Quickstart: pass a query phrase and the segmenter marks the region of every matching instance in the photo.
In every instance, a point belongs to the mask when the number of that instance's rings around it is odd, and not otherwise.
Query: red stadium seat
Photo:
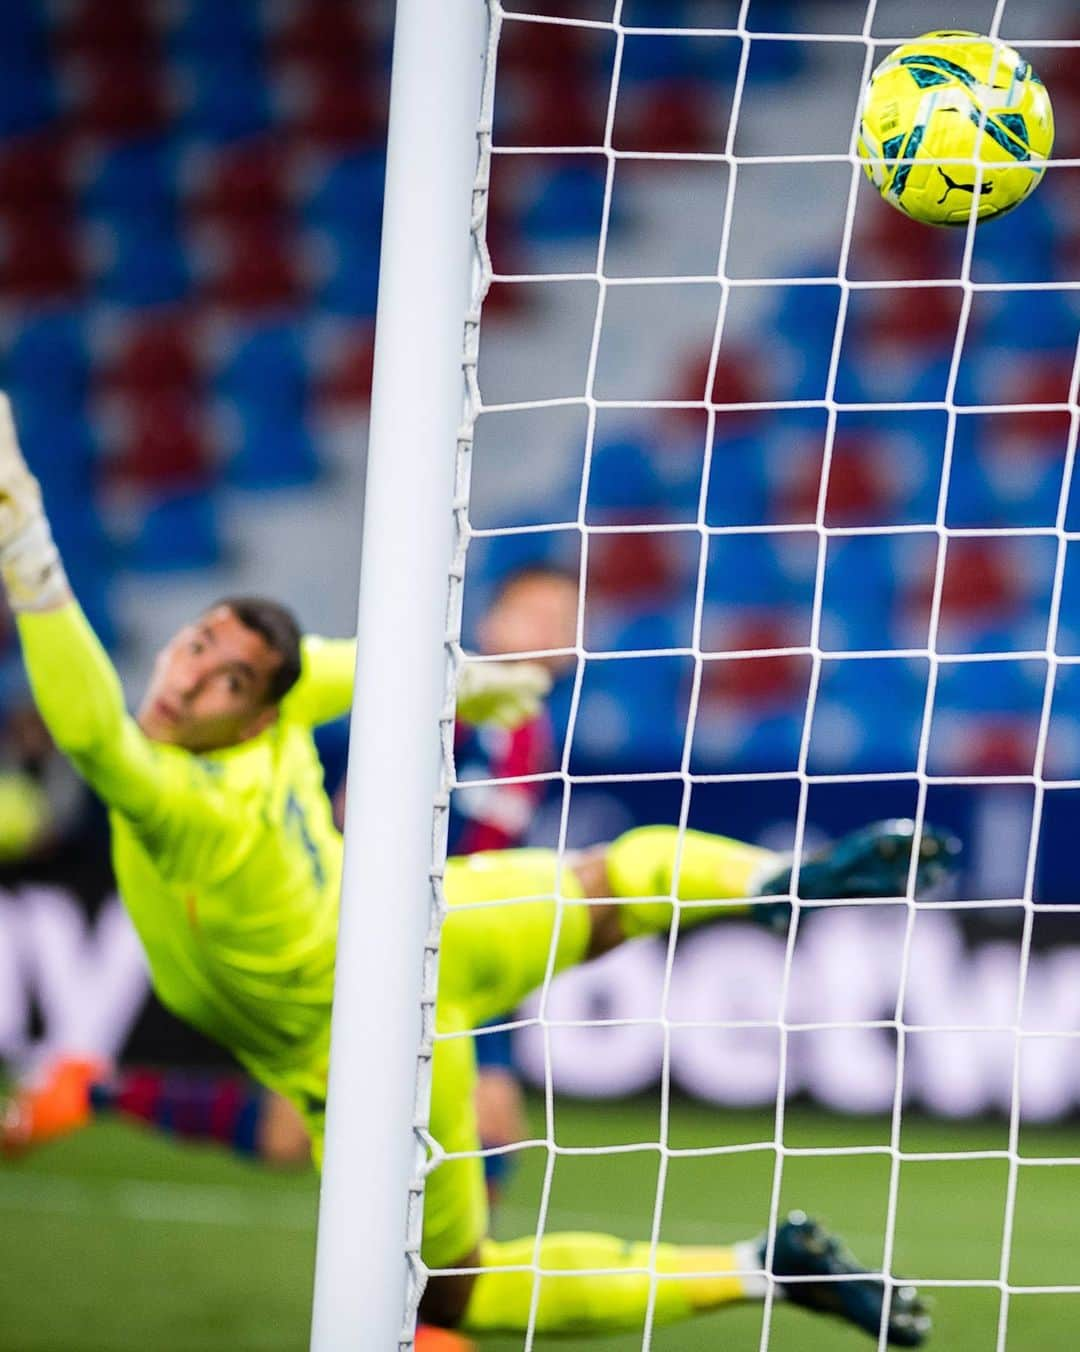
[[[156,56],[158,36],[153,19],[154,9],[143,0],[82,0],[81,4],[53,30],[53,43],[66,54],[88,57],[137,57],[150,61]]]
[[[192,209],[206,217],[240,221],[252,218],[274,218],[284,216],[290,208],[290,195],[287,183],[289,168],[289,152],[274,140],[259,138],[226,148],[217,153],[199,176],[199,186],[191,204]]]
[[[217,256],[202,287],[203,298],[214,304],[247,312],[289,305],[301,299],[304,291],[300,254],[294,239],[277,227],[259,223],[243,223],[220,231],[213,251]]]
[[[1037,720],[1001,715],[987,716],[966,720],[966,733],[960,753],[960,762],[954,772],[970,775],[1030,775],[1033,767],[1037,734]]]
[[[191,320],[172,318],[153,318],[134,327],[124,336],[115,355],[100,374],[100,384],[109,392],[135,397],[165,392],[197,392],[201,382],[201,373]]]
[[[594,535],[590,549],[588,573],[588,595],[596,600],[619,598],[623,600],[652,593],[672,593],[676,585],[677,561],[668,546],[668,537],[661,534],[635,532]]]
[[[513,73],[515,79],[543,76],[547,84],[553,81],[568,87],[587,76],[595,65],[600,43],[606,48],[611,46],[609,37],[578,26],[568,25],[521,23],[505,24],[500,42],[499,61],[500,72]],[[560,17],[558,0],[548,0],[542,11],[552,17]],[[562,6],[565,13],[580,16],[580,9],[571,4]]]
[[[0,142],[0,211],[21,214],[66,214],[71,201],[71,156],[70,139],[60,134],[45,132]]]
[[[167,88],[161,69],[154,64],[124,54],[114,59],[90,64],[71,79],[74,95],[74,115],[77,131],[110,140],[124,139],[157,131],[163,127],[169,116]]]
[[[760,401],[764,396],[758,374],[762,368],[762,356],[752,350],[726,343],[721,346],[709,401],[718,407]],[[700,359],[697,374],[701,380],[688,380],[675,398],[695,398],[697,390],[705,386],[709,357],[706,352]],[[757,410],[747,410],[743,416],[752,420],[760,415]]]
[[[170,390],[151,394],[131,401],[121,410],[126,429],[120,438],[120,453],[113,466],[113,477],[146,486],[177,488],[202,485],[210,478],[212,458],[200,401],[184,392]]]
[[[578,146],[598,146],[603,143],[606,115],[605,100],[594,86],[567,83],[555,85],[548,81],[529,80],[522,83],[517,114],[510,125],[500,125],[496,140],[501,144],[543,147]]]
[[[1006,612],[1016,604],[1022,593],[1022,585],[1014,574],[1010,558],[994,539],[973,537],[951,539],[949,544],[941,597],[941,625],[965,624]],[[924,573],[901,601],[905,612],[917,626],[925,626],[933,594],[936,570],[936,550],[928,551]]]
[[[364,81],[359,75],[354,82],[346,82],[338,78],[308,77],[299,99],[299,107],[294,117],[286,119],[291,132],[323,148],[340,149],[380,144],[385,133],[386,117],[386,93],[382,82]]]
[[[368,29],[361,20],[359,6],[322,0],[320,4],[299,6],[272,38],[271,49],[276,59],[288,62],[297,62],[330,68],[343,67],[357,73],[365,61],[373,55]]]
[[[838,434],[832,451],[825,509],[825,525],[832,527],[872,523],[885,520],[889,515],[892,484],[883,479],[877,448],[871,434]],[[811,522],[816,518],[823,461],[819,445],[814,452],[800,458],[795,474],[776,493],[778,512],[783,520]]]
[[[793,704],[805,698],[811,664],[810,656],[787,654],[772,656],[718,659],[704,663],[702,671],[701,698],[703,704],[729,709],[733,702],[752,707]],[[755,651],[766,652],[794,645],[792,634],[776,616],[765,613],[726,622],[722,642],[724,648],[739,652]],[[704,647],[710,647],[706,634]]]
[[[49,216],[28,215],[14,218],[3,227],[0,249],[0,293],[4,298],[25,301],[49,300],[72,295],[80,290],[84,280],[84,267],[77,231],[69,222]]]
[[[1073,362],[1071,355],[1045,354],[1016,360],[998,387],[997,396],[1001,402],[1011,404],[1068,404]],[[1059,411],[1001,413],[999,424],[1003,431],[1025,437],[1029,442],[1040,441],[1055,453],[1066,445],[1070,433],[1071,414],[1066,408]]]
[[[994,539],[962,538],[950,540],[942,589],[941,608],[943,619],[971,616],[1008,607],[1020,597],[1021,585],[1014,573],[1009,556]]]
[[[629,92],[619,101],[613,131],[613,144],[616,149],[660,153],[720,152],[724,149],[725,131],[723,120],[717,115],[708,91],[688,83],[663,83]]]
[[[890,507],[890,486],[882,481],[877,462],[865,452],[865,447],[853,441],[834,447],[830,468],[825,511],[826,525],[833,526],[887,519]],[[811,520],[816,514],[816,495],[813,505],[807,500],[808,514],[804,519]]]
[[[857,280],[924,280],[954,276],[956,266],[951,259],[951,237],[947,231],[912,227],[911,221],[899,211],[878,200],[868,198],[865,207],[860,209],[852,245],[849,275]]]
[[[316,385],[316,397],[321,407],[331,411],[344,411],[370,404],[374,342],[373,325],[363,324],[334,346],[325,372]]]
[[[904,288],[885,288],[863,295],[872,295],[861,330],[860,336],[871,344],[875,341],[922,350],[935,345],[951,347],[955,339],[959,321],[962,293],[958,286],[919,288],[918,303],[913,305],[911,289]]]

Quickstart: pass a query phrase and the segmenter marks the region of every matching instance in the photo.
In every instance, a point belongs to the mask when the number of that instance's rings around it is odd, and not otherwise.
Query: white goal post
[[[439,886],[431,861],[445,852],[447,796],[440,729],[453,723],[453,670],[447,579],[454,551],[456,478],[467,394],[463,371],[466,317],[476,308],[474,248],[470,231],[487,29],[486,0],[398,0],[396,21],[358,620],[359,650],[351,727],[345,861],[334,1010],[325,1161],[319,1211],[312,1346],[318,1352],[396,1348],[403,1338],[407,1283],[417,1281],[422,1136],[415,1130],[417,1049],[433,1034],[434,942]]]

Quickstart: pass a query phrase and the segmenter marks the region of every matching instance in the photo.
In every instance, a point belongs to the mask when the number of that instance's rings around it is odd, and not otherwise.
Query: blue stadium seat
[[[778,303],[770,323],[771,330],[800,345],[824,343],[831,344],[836,328],[841,292],[838,285],[822,284],[784,287],[777,290]],[[802,276],[829,275],[835,270],[828,260],[817,262],[808,258],[797,270]]]
[[[634,771],[670,769],[678,766],[682,748],[682,727],[676,715],[693,669],[689,658],[659,657],[587,662],[582,683],[579,713],[574,734],[572,765],[581,759],[600,758],[615,766],[621,762]]]
[[[759,437],[750,432],[737,436],[717,436],[709,467],[709,481],[706,499],[706,522],[713,526],[728,526],[766,523],[770,519],[768,503],[770,486],[764,447]]]
[[[687,596],[681,602],[675,598],[660,609],[649,609],[623,614],[621,621],[614,624],[609,651],[661,651],[691,646],[692,637],[693,611],[692,596]],[[588,647],[594,647],[590,634]]]
[[[802,704],[797,710],[780,709],[761,712],[728,706],[719,712],[719,718],[712,720],[707,709],[700,712],[694,735],[692,769],[701,771],[722,767],[724,772],[763,773],[791,772],[798,768],[803,726]]]
[[[31,402],[39,401],[53,408],[81,406],[89,390],[90,362],[82,316],[77,310],[51,310],[30,317],[17,328],[3,363],[3,384],[17,402],[21,399]]]
[[[258,490],[296,487],[310,484],[319,477],[320,467],[316,445],[309,427],[300,413],[261,407],[255,403],[236,407],[240,428],[238,443],[226,466],[226,477],[234,486]]]
[[[985,326],[981,340],[988,346],[1022,349],[1026,352],[1034,350],[1074,352],[1080,329],[1080,316],[1074,292],[1048,290],[1020,292],[1001,292],[995,298],[994,311]]]
[[[27,71],[38,71],[48,79],[49,59],[48,35],[45,25],[44,7],[39,0],[6,0],[3,9],[3,54],[5,62],[12,67]]]
[[[378,283],[378,256],[367,241],[355,238],[346,227],[326,232],[325,236],[332,258],[331,267],[316,293],[316,302],[319,307],[333,314],[354,317],[365,317],[375,315]]]
[[[187,67],[185,74],[190,86],[190,98],[177,126],[184,135],[197,139],[223,143],[254,136],[266,130],[272,123],[271,102],[263,69],[258,64],[244,60],[212,60]]]
[[[900,409],[893,411],[841,413],[838,420],[837,447],[847,441],[866,441],[876,455],[884,457],[893,478],[888,503],[881,505],[874,520],[863,524],[922,524],[936,520],[940,475],[947,433],[947,416],[945,411]]]
[[[1056,454],[1041,454],[1028,445],[1007,452],[995,447],[996,428],[993,420],[972,416],[958,419],[945,523],[954,528],[1021,526],[1052,526],[1056,522],[1062,475],[1062,459]]]
[[[639,516],[643,509],[654,507],[661,499],[660,485],[647,444],[640,440],[629,437],[606,439],[595,446],[591,460],[587,498],[587,516],[590,521],[610,519],[614,516],[623,519]]]
[[[567,164],[558,166],[551,174],[538,175],[534,193],[522,216],[521,227],[526,236],[536,241],[555,241],[584,236],[593,240],[599,235],[605,191],[605,175],[601,167],[590,164]],[[617,226],[618,222],[612,219],[611,226]]]
[[[257,62],[261,55],[263,39],[258,0],[231,0],[225,5],[219,0],[190,0],[181,9],[179,23],[168,36],[168,49],[173,56],[185,59],[229,58],[236,62]]]
[[[1080,543],[1070,541],[1067,550],[1062,592],[1058,650],[1067,656],[1080,656]]]
[[[191,281],[188,260],[178,234],[151,223],[113,224],[110,228],[110,256],[96,286],[98,297],[117,305],[134,308],[180,301],[188,294]]]
[[[705,592],[705,600],[712,606],[793,607],[800,611],[810,606],[813,598],[816,543],[809,533],[793,532],[778,535],[746,534],[713,537],[710,546]]]
[[[966,347],[959,363],[955,393],[955,400],[958,405],[991,405],[1000,398],[1000,380],[1003,368],[1002,354],[976,344],[970,348]]]
[[[167,229],[174,218],[177,202],[178,146],[167,140],[151,139],[118,146],[105,152],[83,194],[83,205],[88,214],[99,217],[137,219],[140,224],[152,224]]]
[[[285,322],[273,322],[262,325],[254,325],[241,331],[235,345],[218,371],[214,381],[215,392],[235,403],[240,410],[259,409],[287,414],[298,413],[304,406],[309,391],[309,376],[301,332],[298,325]]]
[[[161,496],[150,503],[125,558],[126,566],[137,571],[151,573],[192,570],[214,566],[221,561],[222,553],[215,501],[211,494],[204,492],[179,492]]]
[[[1009,714],[1038,713],[1042,699],[1045,663],[1030,661],[1003,660],[989,662],[944,664],[939,672],[935,701],[935,714],[956,711],[984,712]]]
[[[43,480],[52,531],[73,587],[94,630],[107,647],[114,646],[117,636],[110,600],[110,584],[115,564],[114,551],[93,504],[92,491],[89,485],[84,489],[55,473],[50,480]],[[40,457],[31,462],[40,478],[46,458]]]
[[[846,333],[836,381],[835,398],[841,404],[875,403],[938,402],[945,398],[950,370],[950,357],[929,348],[905,347],[902,352],[889,354],[889,366],[883,366],[881,354],[866,348],[864,340],[850,326]],[[822,348],[814,363],[823,388],[828,367],[829,350]],[[813,397],[806,393],[799,397]]]
[[[801,41],[751,41],[746,80],[752,94],[754,86],[779,83],[793,78],[806,68],[809,44]],[[806,21],[803,13],[785,0],[769,0],[763,5],[760,0],[755,0],[749,19],[750,31],[767,32],[790,32],[802,29]],[[714,72],[718,75],[721,70],[730,77],[736,73],[731,64],[733,40],[726,40],[722,67]],[[741,42],[734,47],[737,62]]]
[[[894,629],[895,581],[888,538],[881,536],[833,538],[829,543],[822,597],[822,647],[834,650],[886,650],[903,645]]]
[[[680,81],[691,77],[696,73],[695,44],[690,39],[679,36],[657,36],[630,33],[624,40],[620,77],[620,93],[632,84],[647,81]],[[639,0],[635,7],[634,26],[657,26],[668,27],[672,25],[670,6],[663,3],[648,5]],[[644,14],[645,18],[637,18],[636,14]],[[666,12],[667,19],[659,17]]]
[[[47,68],[38,69],[13,62],[5,48],[4,55],[5,64],[0,69],[0,136],[8,136],[35,130],[48,122],[56,115],[57,107],[55,92]]]
[[[976,282],[995,281],[1049,281],[1060,274],[1055,256],[1056,244],[1060,234],[1052,213],[1045,188],[1023,203],[1023,229],[976,230],[970,275]]]
[[[1051,720],[1048,735],[1047,750],[1048,778],[1080,779],[1080,668],[1076,664],[1059,667],[1055,681]],[[1080,651],[1080,635],[1074,635],[1068,651],[1075,655]]]
[[[29,465],[42,484],[51,515],[54,500],[71,500],[85,515],[87,501],[92,498],[98,451],[88,420],[83,410],[50,402],[46,392],[35,390],[16,393],[13,402],[21,443]]]
[[[876,659],[841,659],[824,663],[816,702],[809,751],[809,773],[856,773],[875,770],[906,773],[916,768],[919,729],[923,715],[929,663],[919,660],[880,658]]]
[[[377,251],[380,233],[385,172],[385,154],[381,150],[350,153],[333,160],[302,206],[304,219],[313,226],[342,227],[359,235],[373,251]]]

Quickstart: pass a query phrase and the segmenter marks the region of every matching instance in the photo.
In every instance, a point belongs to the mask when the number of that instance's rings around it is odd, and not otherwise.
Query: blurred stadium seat
[[[325,439],[335,419],[353,429],[370,396],[384,154],[388,29],[381,8],[338,0],[272,6],[256,0],[189,0],[177,5],[13,0],[7,7],[0,99],[0,357],[33,455],[48,447],[48,491],[93,499],[102,476],[151,496],[131,547],[96,552],[95,578],[119,568],[189,568],[221,559],[220,497],[234,487],[304,489],[326,473]],[[776,286],[726,332],[714,363],[710,341],[672,337],[667,370],[649,370],[656,394],[691,406],[600,417],[589,448],[586,520],[592,524],[813,525],[821,508],[828,528],[934,526],[947,447],[951,471],[943,510],[951,528],[1054,524],[1069,426],[1067,411],[958,417],[950,433],[943,412],[844,411],[847,403],[943,399],[949,383],[961,294],[954,286],[853,291],[837,361],[832,348],[841,296],[829,257],[765,213],[762,243],[773,276],[827,278],[821,284]],[[602,145],[615,46],[610,32],[587,26],[511,23],[503,29],[495,144],[542,147]],[[613,127],[616,145],[651,153],[723,149],[741,43],[687,36],[624,41]],[[496,269],[525,273],[594,267],[607,172],[602,156],[495,157],[489,238]],[[1078,322],[1072,291],[1050,289],[975,296],[955,380],[958,403],[1066,401]],[[805,642],[811,581],[789,536],[717,537],[710,545],[701,642],[717,652]],[[917,567],[915,543],[832,541],[827,552],[823,643],[901,649],[924,631],[933,579]],[[697,569],[658,537],[612,534],[592,542],[590,629],[620,649],[669,615],[668,642],[685,643]],[[1030,641],[1045,601],[1046,573],[1034,544],[1008,556],[978,541],[949,551],[942,632],[1009,652]],[[979,231],[971,269],[978,280],[1020,281],[1066,275],[1078,248],[1071,174],[1060,174],[1025,209],[1024,231]],[[912,229],[895,211],[858,211],[848,275],[865,281],[943,280],[955,274],[959,243],[942,232]],[[789,708],[761,710],[710,662],[703,711],[728,768],[789,746]],[[554,292],[503,284],[492,288],[485,316],[490,342],[525,367],[560,347]],[[558,472],[543,469],[542,443],[521,446],[516,476],[504,468],[489,511],[510,524],[527,494],[529,523],[572,518],[578,495],[561,448]],[[676,221],[650,218],[649,182],[630,166],[610,207],[608,235],[660,260],[674,227],[718,248],[721,219],[706,211]],[[746,85],[829,103],[814,79],[818,54],[795,42],[754,43]],[[604,751],[616,757],[643,735],[677,744],[682,731],[634,695]],[[689,22],[690,6],[639,2],[623,15],[628,24]],[[484,554],[487,581],[541,549],[527,537]],[[653,290],[656,326],[675,335],[684,290]],[[823,402],[830,382],[839,409],[830,432],[823,408],[739,409],[764,399]],[[1045,68],[1064,110],[1078,85],[1051,50]],[[781,33],[797,22],[798,5],[774,3],[769,20]],[[94,439],[78,429],[92,411],[102,412]],[[870,718],[869,705],[853,696],[850,718]],[[866,744],[887,755],[881,727]],[[628,364],[635,338],[620,337]]]

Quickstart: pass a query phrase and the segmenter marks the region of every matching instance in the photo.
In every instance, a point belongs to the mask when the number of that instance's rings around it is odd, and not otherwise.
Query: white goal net
[[[529,1327],[495,1346],[539,1346],[540,1237],[553,1230],[606,1230],[649,1243],[725,1243],[773,1231],[793,1204],[830,1218],[889,1287],[914,1282],[936,1299],[939,1347],[1025,1352],[1080,1314],[1080,1267],[1024,1248],[1080,1160],[1057,1123],[1079,1108],[1076,890],[1067,873],[1070,805],[1080,784],[1080,600],[1073,470],[1080,413],[1077,196],[1080,31],[1072,4],[1013,0],[660,0],[493,0],[475,196],[475,308],[466,325],[467,408],[459,448],[450,641],[476,652],[478,618],[505,578],[536,566],[568,569],[579,580],[576,634],[556,651],[524,642],[512,654],[554,662],[555,759],[495,778],[463,774],[445,723],[446,786],[454,809],[515,786],[544,791],[528,840],[566,853],[648,820],[721,832],[804,857],[845,832],[890,816],[954,831],[966,850],[957,879],[916,896],[914,858],[902,897],[797,903],[786,940],[741,921],[687,933],[678,903],[671,931],[553,980],[503,1023],[541,1108],[527,1139],[488,1151],[518,1161],[528,1179],[494,1218],[499,1236],[537,1234]],[[880,201],[854,152],[860,96],[873,68],[895,45],[948,25],[1016,45],[1044,78],[1058,115],[1058,141],[1042,187],[1008,220],[950,232],[919,226]],[[716,1317],[705,1338],[655,1321],[656,1270],[642,1327],[605,1348],[847,1348],[846,1331],[782,1313],[768,1243],[764,1302]],[[563,1109],[578,1099],[623,1100],[634,1108]],[[408,1246],[419,1254],[422,1214],[413,1207]]]

